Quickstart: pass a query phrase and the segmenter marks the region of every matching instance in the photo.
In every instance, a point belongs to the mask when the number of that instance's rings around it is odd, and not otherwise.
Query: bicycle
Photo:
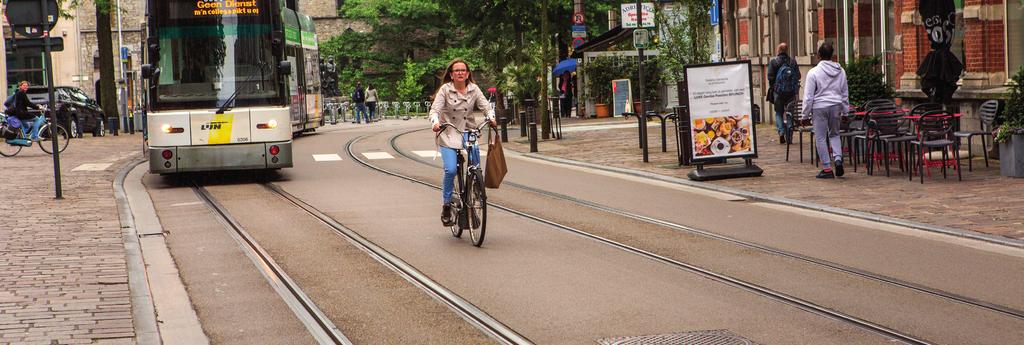
[[[12,157],[20,153],[23,147],[32,147],[32,141],[29,140],[28,133],[24,133],[20,128],[11,128],[8,122],[9,115],[0,112],[0,127],[4,128],[8,131],[17,133],[16,137],[12,139],[7,139],[4,143],[0,143],[0,155],[7,157]],[[52,154],[52,148],[50,126],[53,126],[58,138],[58,152],[63,152],[66,148],[70,138],[67,130],[58,124],[52,124],[52,117],[46,117],[44,122],[39,129],[39,146],[42,151],[48,154]]]
[[[479,157],[476,164],[463,165],[467,162],[462,151],[469,153],[475,151],[480,132],[490,122],[486,121],[475,129],[465,129],[463,139],[463,148],[456,150],[457,164],[456,180],[454,184],[453,197],[451,201],[451,210],[456,216],[456,222],[449,229],[454,237],[460,238],[464,230],[469,230],[471,240],[474,246],[480,247],[483,242],[486,229],[487,205],[483,171]],[[452,124],[444,123],[438,132],[438,136],[448,127],[455,128]]]

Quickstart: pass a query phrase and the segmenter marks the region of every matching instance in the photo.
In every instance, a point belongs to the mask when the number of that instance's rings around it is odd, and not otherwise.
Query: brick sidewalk
[[[990,161],[991,167],[986,168],[980,157],[974,161],[974,171],[968,172],[964,166],[962,183],[956,180],[955,171],[950,179],[943,180],[940,170],[933,168],[931,178],[926,177],[923,186],[916,179],[912,182],[894,166],[893,177],[885,178],[884,170],[869,177],[860,165],[857,173],[848,165],[846,177],[834,180],[820,180],[813,177],[820,170],[807,159],[806,151],[809,138],[805,136],[805,162],[799,164],[797,146],[793,145],[790,162],[785,161],[785,145],[778,145],[773,125],[758,125],[759,157],[755,163],[765,170],[764,177],[715,181],[710,183],[781,197],[876,214],[922,223],[948,227],[1024,240],[1024,193],[1024,179],[1014,179],[999,176],[998,161]],[[640,170],[684,179],[691,168],[677,166],[673,124],[668,122],[668,153],[661,153],[660,127],[649,127],[649,163],[643,163],[636,128],[612,129],[566,133],[563,140],[539,142],[539,153],[550,156],[622,168]],[[505,147],[520,152],[529,152],[528,141],[510,129],[510,141]],[[572,120],[562,125],[585,124],[588,120]],[[632,118],[619,123],[637,123]]]
[[[141,134],[112,137],[74,139],[61,156],[64,200],[55,200],[52,159],[35,146],[23,149],[17,157],[0,157],[0,170],[5,202],[0,204],[0,265],[0,338],[0,344],[135,344],[124,245],[112,185],[117,170],[133,159],[139,157]],[[111,164],[106,169],[99,171],[71,171],[85,163]]]

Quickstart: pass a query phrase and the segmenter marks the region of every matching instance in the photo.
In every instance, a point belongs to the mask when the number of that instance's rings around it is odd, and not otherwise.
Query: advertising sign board
[[[612,81],[613,107],[613,116],[617,116],[621,115],[625,112],[633,112],[633,106],[631,90],[631,84],[629,79],[617,79]]]
[[[687,98],[689,110],[690,133],[692,142],[691,159],[695,163],[725,158],[752,158],[757,156],[755,130],[752,117],[752,108],[753,102],[751,84],[750,65],[748,61],[688,66],[684,70],[687,86]]]
[[[637,12],[636,3],[623,3],[620,7],[620,17],[622,20],[622,28],[637,28]],[[655,22],[654,18],[655,8],[654,3],[642,3],[642,23],[641,27],[647,28],[651,28],[655,27]]]

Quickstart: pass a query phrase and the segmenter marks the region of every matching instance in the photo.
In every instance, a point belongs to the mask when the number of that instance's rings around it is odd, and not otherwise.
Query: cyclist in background
[[[457,170],[457,150],[462,149],[465,138],[464,131],[468,128],[477,128],[477,123],[473,113],[477,109],[484,111],[486,120],[492,127],[496,126],[495,114],[493,109],[481,90],[475,83],[468,63],[460,59],[456,59],[448,64],[443,77],[444,82],[435,95],[429,113],[433,131],[440,132],[442,124],[449,124],[454,127],[438,134],[435,140],[443,159],[444,171],[442,198],[442,223],[446,226],[453,226],[456,218],[451,213],[451,203],[454,186],[454,181]],[[480,158],[479,149],[468,153],[469,164],[478,164]]]
[[[30,135],[32,141],[39,141],[39,135],[38,130],[45,121],[45,116],[37,116],[29,112],[28,107],[37,110],[42,109],[37,105],[32,103],[27,95],[27,91],[29,87],[29,81],[21,81],[15,94],[10,101],[10,104],[6,103],[4,104],[7,108],[7,115],[13,115],[22,122],[23,133]]]

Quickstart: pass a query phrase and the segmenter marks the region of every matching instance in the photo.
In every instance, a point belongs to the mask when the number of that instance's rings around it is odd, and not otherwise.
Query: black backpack
[[[798,73],[793,65],[791,61],[786,61],[780,66],[775,79],[775,94],[793,94],[799,91],[800,86]]]

